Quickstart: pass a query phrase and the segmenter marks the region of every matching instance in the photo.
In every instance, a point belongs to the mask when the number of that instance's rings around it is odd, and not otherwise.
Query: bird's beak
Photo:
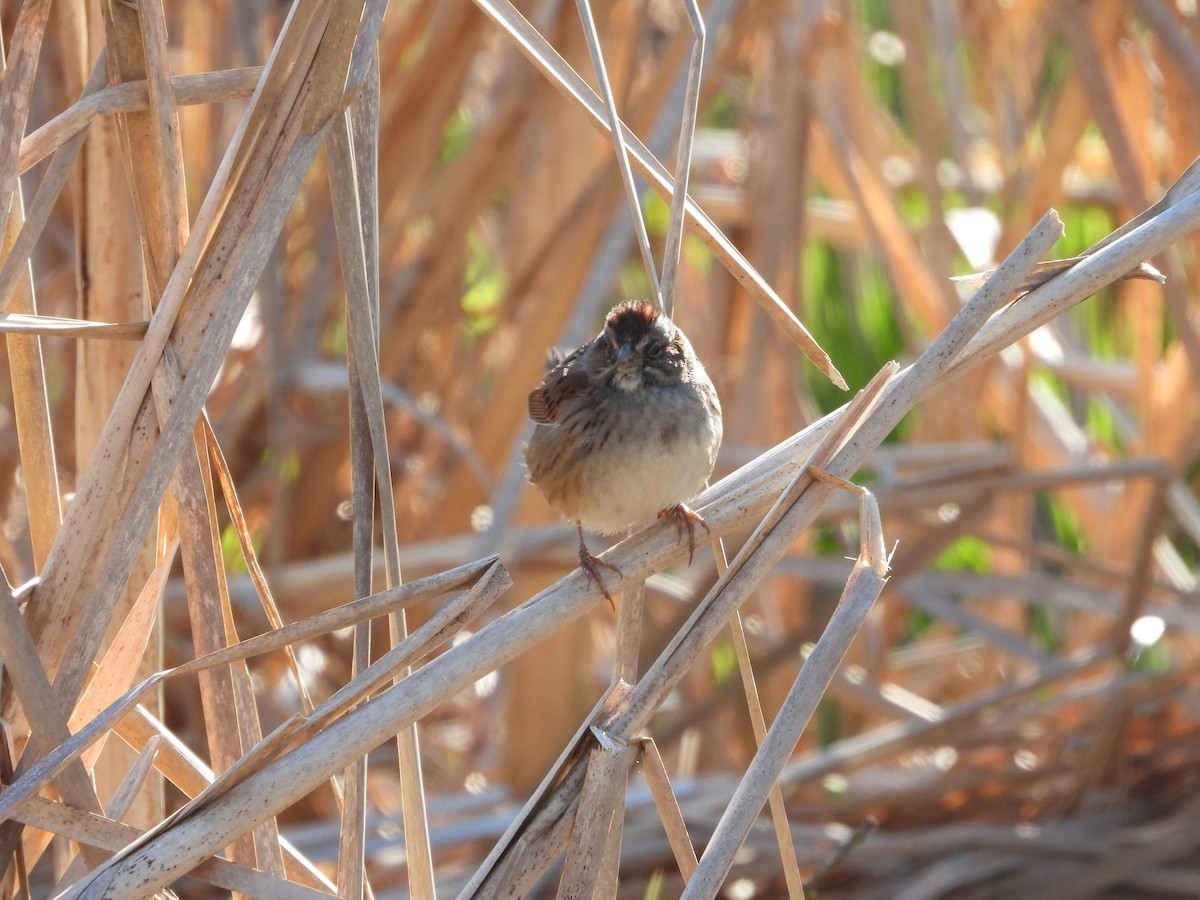
[[[626,343],[619,348],[615,363],[619,365],[632,356],[633,350],[630,344]]]

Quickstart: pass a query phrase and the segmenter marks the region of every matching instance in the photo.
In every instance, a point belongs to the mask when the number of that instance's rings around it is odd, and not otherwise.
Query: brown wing
[[[538,423],[553,423],[557,421],[564,405],[583,391],[587,384],[587,375],[583,370],[581,358],[588,345],[584,345],[552,368],[546,375],[542,385],[528,395],[528,412],[531,419]]]

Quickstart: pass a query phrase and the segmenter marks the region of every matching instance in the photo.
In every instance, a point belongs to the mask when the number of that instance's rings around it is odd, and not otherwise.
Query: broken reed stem
[[[629,771],[638,756],[638,743],[625,743],[611,737],[598,726],[592,726],[595,739],[586,764],[587,771],[580,797],[579,811],[572,822],[571,839],[558,894],[559,900],[585,900],[594,896],[615,896],[617,888],[616,873],[624,815],[624,799]]]

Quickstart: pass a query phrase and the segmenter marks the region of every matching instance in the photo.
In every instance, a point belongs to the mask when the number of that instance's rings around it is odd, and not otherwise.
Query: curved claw
[[[681,503],[673,507],[658,512],[658,518],[670,517],[674,519],[679,538],[687,537],[689,550],[689,566],[692,562],[696,545],[695,534],[695,527],[697,523],[711,535],[711,531],[703,518],[685,504]]]
[[[615,602],[612,595],[604,583],[598,571],[600,567],[606,568],[617,574],[618,579],[623,577],[619,568],[612,564],[593,556],[588,549],[584,540],[581,527],[577,526],[580,541],[579,548],[579,559],[580,567],[585,573],[600,589],[615,611]]]

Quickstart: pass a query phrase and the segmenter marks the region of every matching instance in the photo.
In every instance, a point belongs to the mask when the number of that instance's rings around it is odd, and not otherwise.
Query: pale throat
[[[618,371],[614,373],[613,380],[613,384],[619,389],[627,393],[634,393],[643,389],[644,383],[641,372],[636,369],[626,371]]]

